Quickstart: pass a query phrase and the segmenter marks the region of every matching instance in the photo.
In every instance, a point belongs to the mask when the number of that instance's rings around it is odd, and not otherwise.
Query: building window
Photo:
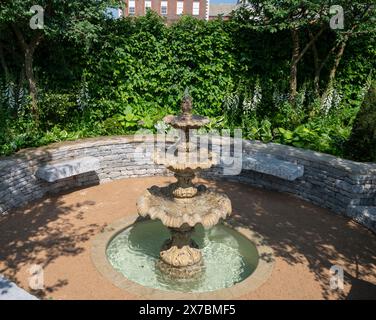
[[[163,15],[167,15],[167,1],[161,1],[161,14]]]
[[[151,10],[152,5],[150,0],[146,0],[145,3],[145,13],[149,10]]]
[[[195,15],[199,15],[200,3],[198,2],[193,2],[193,7],[192,14]]]
[[[184,2],[182,1],[177,1],[176,14],[179,15],[183,14],[183,12]]]
[[[134,15],[135,13],[135,1],[133,0],[134,1],[129,1],[128,4],[128,14],[130,15]]]

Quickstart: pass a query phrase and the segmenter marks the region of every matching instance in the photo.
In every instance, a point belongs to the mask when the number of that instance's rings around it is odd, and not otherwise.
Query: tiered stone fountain
[[[158,219],[171,231],[171,238],[165,242],[160,251],[160,258],[156,265],[162,272],[176,278],[190,278],[201,273],[205,266],[200,249],[191,237],[196,225],[200,224],[207,228],[213,227],[221,220],[231,214],[231,202],[225,194],[209,189],[202,185],[197,185],[193,183],[196,173],[203,169],[207,169],[218,163],[219,157],[205,148],[201,148],[190,141],[190,130],[199,128],[209,123],[208,118],[192,114],[192,98],[186,94],[181,104],[182,114],[175,116],[166,116],[164,121],[181,132],[179,141],[167,150],[159,150],[154,153],[153,159],[156,164],[165,165],[169,170],[173,171],[177,181],[165,187],[153,186],[146,191],[137,202],[138,213],[143,217],[148,216],[152,219]]]

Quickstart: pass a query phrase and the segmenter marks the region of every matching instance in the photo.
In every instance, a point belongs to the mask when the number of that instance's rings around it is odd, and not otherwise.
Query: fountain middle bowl
[[[232,211],[231,202],[225,194],[209,189],[202,185],[196,187],[200,190],[194,198],[177,198],[172,195],[172,190],[175,184],[171,184],[166,187],[151,186],[140,198],[137,203],[137,207],[139,214],[143,217],[149,217],[153,219],[159,219],[167,227],[180,228],[184,223],[192,227],[201,223],[204,227],[209,228],[217,224],[221,219],[225,219]]]

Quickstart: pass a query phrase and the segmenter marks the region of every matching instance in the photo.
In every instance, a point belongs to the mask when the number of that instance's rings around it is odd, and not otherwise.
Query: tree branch
[[[21,47],[24,52],[27,50],[28,46],[24,38],[22,33],[18,27],[17,25],[13,24],[11,26]]]
[[[303,50],[302,50],[297,58],[297,61],[300,61],[304,55],[307,51],[312,45],[320,36],[326,28],[326,27],[327,26],[323,25],[317,34],[311,38],[311,39],[306,45]]]
[[[0,62],[4,70],[6,80],[7,79],[9,78],[9,72],[4,56],[3,46],[1,42],[0,45]]]

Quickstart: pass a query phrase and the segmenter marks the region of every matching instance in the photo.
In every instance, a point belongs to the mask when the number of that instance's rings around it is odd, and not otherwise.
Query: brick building
[[[137,16],[144,15],[149,8],[157,12],[162,16],[166,17],[168,21],[173,21],[178,19],[182,14],[187,15],[191,15],[198,18],[209,20],[209,4],[210,0],[124,0],[125,4],[123,11],[123,16]]]

